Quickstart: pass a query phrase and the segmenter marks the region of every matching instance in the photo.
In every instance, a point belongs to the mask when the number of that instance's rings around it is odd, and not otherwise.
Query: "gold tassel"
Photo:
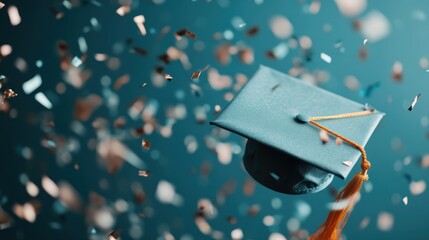
[[[315,233],[308,238],[310,240],[336,240],[341,239],[340,236],[342,230],[346,224],[350,214],[356,201],[356,197],[358,196],[359,192],[364,181],[368,179],[367,175],[361,172],[360,172],[354,176],[354,177],[338,195],[335,201],[336,202],[348,201],[346,205],[343,209],[339,210],[331,210],[327,218],[323,224],[319,228]]]
[[[317,120],[324,120],[344,118],[357,117],[372,114],[372,111],[363,111],[361,112],[350,113],[328,116],[312,117],[309,122],[323,130],[343,140],[357,149],[361,152],[362,158],[361,167],[362,171],[355,175],[354,177],[336,197],[335,203],[346,201],[347,203],[343,209],[337,210],[331,210],[326,220],[325,221],[314,234],[309,237],[308,240],[336,240],[341,239],[340,236],[341,232],[345,226],[356,201],[358,195],[364,181],[368,180],[367,172],[371,165],[367,159],[366,152],[362,146],[338,133],[337,133],[318,123]]]

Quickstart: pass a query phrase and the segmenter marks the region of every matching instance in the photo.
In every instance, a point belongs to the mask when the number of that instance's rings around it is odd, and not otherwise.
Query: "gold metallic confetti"
[[[18,96],[17,92],[16,94],[12,89],[6,89],[3,93],[3,97],[5,100]]]
[[[151,171],[147,170],[140,170],[138,173],[139,176],[148,177],[150,175]]]
[[[200,77],[201,73],[201,71],[197,71],[193,73],[191,77],[192,81],[194,79],[198,79]]]
[[[162,74],[166,80],[171,81],[173,78],[170,74],[162,73]]]
[[[186,29],[182,29],[182,30],[177,31],[175,35],[175,36],[177,40],[181,40],[183,37],[184,36],[185,36],[193,40],[195,40],[197,38],[196,34]]]
[[[124,5],[122,6],[120,6],[116,11],[116,12],[119,16],[123,16],[129,13],[131,9],[130,6]]]
[[[144,139],[143,139],[141,144],[144,149],[149,150],[150,150],[151,144],[148,140]]]
[[[409,108],[407,109],[410,111],[412,111],[415,106],[421,95],[420,93],[416,96],[415,96]]]

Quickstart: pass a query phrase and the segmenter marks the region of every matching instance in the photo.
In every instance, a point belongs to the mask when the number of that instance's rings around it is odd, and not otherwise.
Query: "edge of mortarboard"
[[[259,65],[259,68],[250,80],[245,84],[241,90],[236,93],[236,96],[239,95],[242,90],[246,88],[250,81],[255,78],[260,77],[260,75],[268,74],[272,75],[273,74],[283,78],[287,78],[305,84],[312,85],[301,80],[288,75],[284,73],[266,66],[264,65]],[[223,121],[222,116],[223,113],[228,107],[231,104],[235,101],[236,97],[234,97],[230,102],[226,104],[222,111],[215,117],[215,119],[209,122],[211,126],[212,125],[216,126],[234,133],[246,138],[251,139],[258,141],[258,140],[252,138],[229,127],[230,123],[229,121]],[[352,100],[338,94],[329,91],[319,87],[318,90],[325,94],[334,95],[343,99],[351,104],[355,105],[363,110],[365,109],[365,104]],[[350,171],[345,175],[338,171],[332,171],[332,169],[327,169],[319,166],[315,166],[325,171],[330,172],[342,179],[346,179],[355,165],[359,164],[359,159],[357,159],[350,168]],[[375,113],[374,115],[379,115],[378,120],[374,127],[370,132],[373,133],[381,120],[381,119],[387,114],[376,109],[374,109]],[[370,135],[369,135],[367,140],[365,141],[366,143],[369,141]],[[272,147],[277,149],[275,146],[268,145]],[[282,148],[278,150],[283,151]],[[302,160],[308,162],[304,159]]]
[[[248,83],[259,74],[260,74],[266,71],[270,72],[274,71],[278,73],[278,74],[282,74],[286,76],[288,75],[264,65],[260,64],[257,71],[254,74],[244,86],[235,94],[234,98],[223,107],[222,111],[218,113],[214,120],[210,121],[209,124],[212,125],[222,128],[247,138],[247,136],[245,136],[231,129],[228,129],[224,127],[225,126],[219,124],[219,118],[222,114],[224,110],[228,108],[229,105],[233,103],[236,98],[235,96],[239,95],[242,90],[245,89]]]

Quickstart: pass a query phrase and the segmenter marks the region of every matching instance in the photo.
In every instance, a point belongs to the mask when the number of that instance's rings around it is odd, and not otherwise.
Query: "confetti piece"
[[[280,83],[279,83],[275,85],[271,88],[271,91],[275,91],[276,89],[280,87]]]
[[[23,90],[26,94],[30,94],[34,91],[39,87],[40,87],[42,83],[42,79],[40,75],[38,74],[32,78],[24,83],[23,84],[22,86]]]
[[[193,73],[191,77],[192,80],[197,79],[200,77],[201,73],[201,71],[197,71]]]
[[[408,204],[408,198],[406,195],[402,200],[405,206],[409,205]]]
[[[44,93],[40,92],[38,92],[35,96],[36,101],[37,101],[42,105],[48,109],[51,109],[52,108],[52,104],[49,100]]]
[[[2,45],[0,47],[0,58],[3,57],[5,57],[11,54],[13,50],[11,46],[12,45],[6,44]]]
[[[293,26],[289,20],[283,16],[278,15],[271,18],[270,23],[270,28],[273,33],[277,38],[282,39],[286,39],[293,35],[294,30]]]
[[[348,167],[351,167],[353,163],[352,161],[345,161],[343,162],[342,163],[342,164]]]
[[[139,29],[141,34],[144,36],[147,34],[145,26],[144,27],[145,17],[142,15],[137,15],[139,16],[135,16],[133,19]]]
[[[190,31],[186,29],[184,29],[177,31],[175,34],[175,36],[177,40],[181,40],[183,37],[184,36],[188,37],[190,39],[195,40],[197,37],[195,33],[193,33]]]
[[[392,69],[392,71],[391,78],[396,81],[399,82],[402,80],[403,76],[403,67],[401,62],[397,61],[393,64]]]
[[[242,230],[239,228],[235,229],[231,232],[231,238],[234,240],[239,240],[243,239],[244,235]]]
[[[59,20],[60,19],[65,15],[63,14],[65,13],[61,12],[55,8],[53,7],[51,7],[50,10],[53,15],[54,15],[55,19]]]
[[[250,48],[244,48],[240,50],[239,50],[238,54],[241,62],[245,64],[252,64],[254,61],[254,53],[252,49]]]
[[[147,83],[145,82],[141,84],[140,87],[143,88],[147,86]]]
[[[369,217],[365,217],[365,219],[364,217],[360,223],[359,227],[360,229],[364,229],[368,226],[370,222],[370,218]]]
[[[349,205],[349,201],[351,201],[351,199],[343,199],[335,202],[331,202],[327,204],[327,208],[332,211],[332,210],[335,211],[341,210],[348,206]]]
[[[361,89],[359,93],[360,96],[363,97],[370,97],[372,94],[373,90],[379,87],[380,87],[381,83],[380,82],[376,82],[366,87]]]
[[[183,201],[182,197],[175,192],[175,188],[171,183],[164,180],[162,180],[157,184],[156,194],[155,194],[158,200],[162,203],[167,203],[179,206],[181,205]]]
[[[407,109],[410,111],[412,111],[415,106],[421,95],[420,93],[416,96],[415,96],[409,108]]]
[[[337,145],[341,145],[343,142],[343,140],[342,139],[337,137],[335,141]]]
[[[39,189],[33,182],[29,181],[26,184],[26,190],[28,194],[32,197],[37,197],[37,196],[39,193]]]
[[[368,40],[368,39],[365,38],[363,41],[363,45],[367,45],[366,44]]]
[[[411,193],[411,194],[416,196],[421,194],[425,191],[426,187],[426,182],[423,180],[419,180],[421,181],[411,181],[410,186],[409,184],[409,189]]]
[[[57,185],[53,180],[46,176],[43,176],[42,179],[41,184],[43,188],[50,196],[55,198],[58,197],[59,193],[59,189]]]
[[[0,9],[2,9],[5,5],[3,2],[0,2]]]
[[[79,49],[82,53],[86,53],[88,49],[87,43],[84,37],[79,37],[78,40]]]
[[[248,37],[252,37],[256,35],[259,31],[259,27],[258,26],[254,26],[250,28],[247,30],[247,35]]]
[[[335,0],[335,2],[340,12],[345,16],[350,17],[354,17],[358,15],[365,10],[365,9],[367,5],[367,1],[365,0]]]
[[[227,219],[227,221],[231,224],[236,224],[237,222],[237,218],[236,218],[232,216],[228,216]]]
[[[394,216],[391,214],[387,212],[382,212],[378,215],[377,222],[377,226],[379,230],[384,231],[389,231],[393,228],[394,222]]]
[[[144,149],[146,150],[150,150],[151,144],[148,140],[143,139],[141,144]]]
[[[121,236],[120,231],[115,231],[111,232],[108,236],[108,240],[119,240],[120,236]]]
[[[148,177],[150,175],[151,171],[147,170],[140,170],[138,173],[139,176]]]
[[[280,60],[284,58],[288,55],[289,51],[289,48],[287,43],[280,43],[271,50],[267,52],[267,56],[270,58],[278,60]]]
[[[88,120],[92,114],[102,103],[102,98],[96,94],[92,94],[84,98],[78,98],[75,103],[73,113],[73,115],[77,120],[84,121]]]
[[[215,110],[214,108],[215,112],[213,113],[217,114],[220,113],[221,109],[221,106],[219,105],[215,105]]]
[[[19,95],[17,94],[11,89],[7,89],[3,92],[3,96],[2,96],[4,100],[5,100],[16,97],[17,96]]]
[[[141,56],[147,56],[148,53],[147,52],[145,49],[137,47],[134,47],[132,50],[133,52]]]
[[[330,56],[325,53],[322,52],[320,55],[321,59],[327,63],[331,63],[332,60]]]
[[[389,35],[390,31],[390,24],[388,20],[381,12],[377,11],[370,11],[361,21],[361,31],[364,37],[373,43],[381,40],[385,38]]]
[[[274,232],[270,234],[268,238],[268,240],[287,240],[287,239],[283,234],[276,232]],[[300,237],[298,238],[300,239],[304,239],[305,237],[304,238]]]
[[[174,79],[173,78],[170,74],[162,73],[162,74],[166,80],[170,81]]]
[[[330,138],[329,139],[329,135],[326,131],[322,130],[319,132],[319,136],[322,142],[322,144],[325,144],[329,142]]]
[[[124,16],[129,13],[131,9],[130,6],[125,5],[120,7],[116,10],[116,13],[120,16]]]
[[[12,26],[16,26],[20,24],[21,22],[21,18],[18,10],[16,6],[11,5],[8,9],[9,20],[10,20]]]
[[[375,108],[369,104],[367,103],[365,103],[364,108],[364,110],[372,112],[376,111],[375,110]]]
[[[84,62],[78,57],[76,56],[72,59],[71,63],[74,67],[78,67]]]

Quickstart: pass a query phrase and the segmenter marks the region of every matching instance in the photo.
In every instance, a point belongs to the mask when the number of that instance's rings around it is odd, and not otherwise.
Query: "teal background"
[[[106,232],[91,233],[92,226],[85,221],[85,211],[59,213],[54,210],[55,199],[46,194],[39,184],[43,174],[57,181],[67,181],[78,191],[85,205],[89,203],[89,192],[95,192],[103,196],[107,205],[121,198],[134,205],[134,211],[117,215],[115,229],[122,229],[122,239],[131,239],[128,233],[130,226],[129,215],[150,207],[154,212],[154,216],[140,219],[144,239],[162,239],[163,230],[167,229],[176,239],[182,239],[186,233],[196,239],[212,239],[199,231],[194,222],[198,199],[207,198],[215,203],[218,191],[229,180],[235,181],[235,189],[222,205],[217,206],[218,217],[208,220],[213,229],[222,231],[225,239],[230,239],[230,232],[236,228],[242,228],[245,239],[267,239],[271,232],[278,231],[290,239],[294,239],[286,226],[288,219],[295,216],[297,203],[304,201],[311,205],[311,215],[301,222],[301,228],[312,233],[324,219],[328,211],[326,204],[332,200],[328,190],[315,194],[298,196],[282,195],[256,184],[255,193],[249,197],[242,194],[242,186],[249,177],[242,167],[241,153],[235,154],[229,166],[220,164],[216,156],[205,144],[205,139],[212,134],[213,126],[196,123],[193,113],[195,107],[207,105],[210,110],[207,114],[210,121],[215,104],[225,106],[224,94],[233,90],[214,91],[207,81],[207,72],[202,73],[199,84],[204,94],[198,98],[192,95],[189,86],[192,72],[209,64],[223,75],[234,77],[236,73],[242,73],[249,77],[263,64],[284,72],[290,70],[294,58],[303,58],[300,49],[292,49],[284,60],[273,60],[266,57],[266,52],[282,41],[272,34],[268,24],[272,15],[282,15],[288,18],[294,26],[294,36],[308,35],[313,42],[311,62],[303,60],[306,69],[329,71],[330,79],[320,87],[362,103],[367,102],[387,114],[366,146],[372,166],[369,175],[373,190],[369,192],[362,190],[362,197],[343,232],[348,239],[428,239],[428,191],[414,197],[409,191],[409,180],[403,176],[409,174],[414,181],[429,181],[428,172],[418,165],[423,155],[428,153],[428,127],[421,124],[421,119],[428,116],[429,103],[427,99],[429,86],[428,73],[419,67],[419,58],[429,56],[429,41],[428,20],[415,20],[412,13],[417,10],[429,14],[429,2],[421,0],[369,1],[366,9],[360,17],[373,10],[381,11],[390,21],[391,31],[387,38],[367,45],[369,56],[364,62],[357,57],[364,38],[352,28],[352,19],[342,16],[333,1],[322,1],[320,13],[313,15],[304,11],[310,1],[295,1],[265,0],[261,6],[250,0],[229,0],[229,7],[221,7],[218,2],[171,0],[159,5],[147,0],[133,1],[131,13],[121,18],[115,12],[119,5],[117,1],[100,1],[101,7],[85,1],[71,10],[63,9],[59,1],[4,1],[6,7],[0,10],[0,45],[9,44],[14,48],[12,54],[0,60],[0,73],[9,79],[2,89],[13,88],[20,96],[10,100],[10,106],[18,112],[17,118],[11,118],[8,113],[0,112],[0,192],[1,206],[14,220],[13,226],[0,231],[0,239],[106,239]],[[96,162],[96,151],[87,148],[87,141],[96,135],[90,123],[99,116],[112,122],[119,116],[126,116],[130,103],[138,97],[158,101],[157,121],[166,124],[165,108],[182,102],[187,107],[187,118],[175,122],[171,138],[163,138],[157,131],[148,137],[153,145],[149,152],[141,150],[139,138],[123,141],[145,161],[152,174],[147,179],[137,176],[137,170],[126,162],[116,175],[111,175]],[[94,93],[101,95],[100,77],[107,75],[114,80],[127,72],[132,80],[117,92],[120,98],[117,114],[112,114],[104,104],[83,124],[88,128],[85,137],[79,137],[70,130],[75,99]],[[204,51],[198,52],[193,49],[191,39],[185,51],[193,65],[190,70],[184,70],[179,61],[172,62],[165,70],[175,78],[160,89],[149,84],[145,89],[139,87],[142,82],[149,82],[154,68],[162,63],[156,58],[176,43],[174,32],[185,27],[194,32],[205,45]],[[80,55],[77,38],[84,35],[88,44],[88,59],[84,64],[84,69],[92,69],[93,75],[80,90],[67,85],[67,92],[62,95],[55,94],[55,85],[64,79],[55,45],[61,39],[67,42],[72,53]],[[73,163],[79,163],[80,167],[77,172],[71,164],[61,167],[56,164],[55,156],[39,144],[44,135],[38,120],[47,114],[55,119],[55,132],[61,135],[78,139],[82,149],[73,155]],[[229,29],[235,32],[231,44],[241,41],[254,50],[255,60],[252,65],[244,65],[234,55],[229,65],[219,65],[214,55],[215,49],[224,41],[215,40],[212,35]],[[57,98],[52,109],[48,110],[34,100],[34,94],[26,95],[22,90],[21,84],[38,73],[43,77],[43,84],[39,90]],[[181,207],[160,203],[155,196],[156,186],[160,180],[168,180],[185,201]],[[40,200],[41,206],[34,224],[18,218],[11,212],[15,203],[24,203],[35,199]],[[346,75],[355,75],[363,87],[379,81],[381,85],[367,98],[360,97],[358,91],[349,91],[343,83]],[[163,37],[151,33],[142,37],[133,21],[133,16],[144,14],[148,31],[158,32],[167,24],[172,30]],[[248,27],[259,25],[259,33],[253,37],[247,37],[244,31],[234,30],[230,20],[236,16],[243,17]],[[94,53],[105,53],[120,59],[122,65],[115,72],[93,59]],[[385,232],[377,229],[377,217],[380,212],[390,212],[394,218],[394,225],[391,231]],[[36,198],[30,197],[18,179],[23,172],[39,187],[40,193]],[[141,183],[148,199],[141,205],[134,203],[130,185],[136,181]],[[6,8],[12,4],[18,7],[22,20],[20,25],[11,27]],[[147,50],[149,55],[145,57],[129,53],[125,40],[129,38],[134,39],[134,44]],[[403,64],[403,80],[399,83],[391,80],[391,68],[396,60]],[[194,135],[200,145],[194,154],[187,154],[184,138],[188,135]],[[25,160],[18,153],[21,146],[30,146],[34,155],[32,160]],[[199,170],[204,161],[212,164],[212,170],[207,178],[200,177]],[[89,26],[91,17],[97,18],[102,28],[84,33],[82,28]],[[16,69],[15,61],[19,56],[28,62],[28,70],[23,73]],[[253,204],[260,205],[260,213],[251,217],[241,210]],[[261,220],[267,215],[279,216],[274,227],[266,227]],[[222,141],[235,143],[243,149],[245,140],[232,134]],[[65,12],[63,19],[55,20],[49,9],[52,5]],[[418,92],[422,95],[414,110],[410,112],[406,109]],[[333,60],[330,65],[319,59],[320,52],[329,53]],[[274,197],[282,200],[281,209],[273,209],[271,202]],[[358,226],[364,217],[371,218],[368,227],[362,230]],[[122,44],[125,50],[115,54],[112,47],[116,42]],[[142,124],[129,119],[125,129],[131,129]],[[340,179],[335,179],[332,186],[338,189],[346,183]],[[345,48],[344,54],[333,47],[340,40]],[[101,189],[98,182],[103,179],[109,183],[109,189]],[[179,89],[185,92],[183,101],[174,96]],[[234,226],[225,219],[233,215],[238,221]],[[333,30],[325,33],[322,26],[328,22]],[[412,163],[405,166],[402,162],[405,157],[412,157]],[[61,229],[50,228],[50,222],[59,222]],[[406,207],[400,199],[408,195],[409,203]],[[43,61],[43,67],[37,68],[34,63],[39,59]],[[395,163],[403,167],[399,170],[394,168]],[[111,127],[112,134],[120,134]],[[399,142],[401,148],[392,147]]]

